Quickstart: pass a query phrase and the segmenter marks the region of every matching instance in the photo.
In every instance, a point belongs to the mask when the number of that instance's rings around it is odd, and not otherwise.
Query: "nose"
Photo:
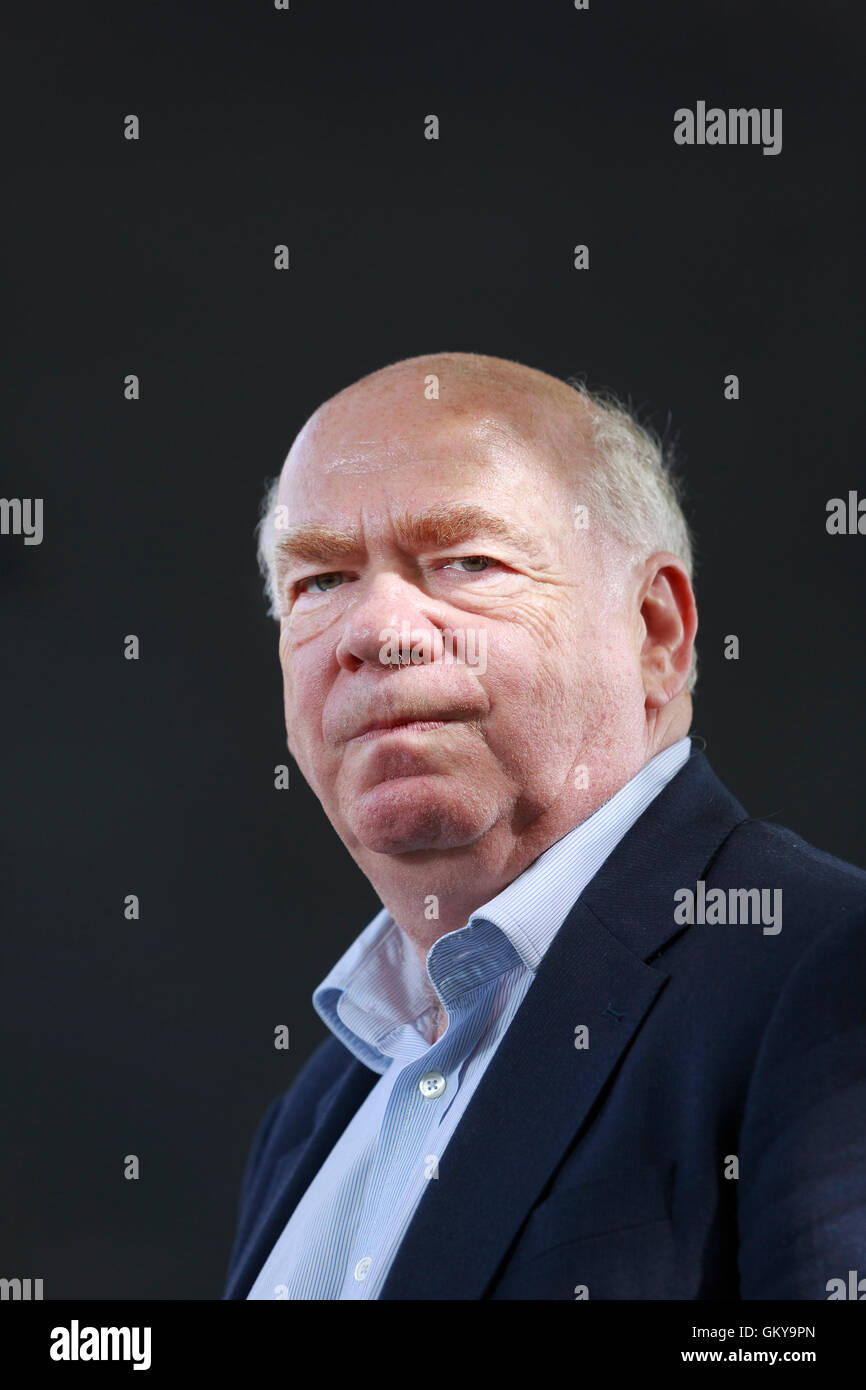
[[[433,660],[443,648],[442,636],[429,602],[417,587],[399,575],[381,573],[366,580],[357,581],[357,595],[347,609],[335,656],[341,668],[353,671],[365,664],[388,667],[409,664],[411,651],[422,653],[420,660]]]

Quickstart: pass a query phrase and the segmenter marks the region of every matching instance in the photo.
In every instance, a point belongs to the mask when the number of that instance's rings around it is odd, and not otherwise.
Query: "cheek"
[[[561,708],[563,699],[579,683],[589,644],[575,614],[560,611],[548,612],[533,611],[528,620],[515,627],[507,626],[491,637],[488,669],[492,695],[498,690],[502,701],[506,702],[518,720],[522,718],[528,724],[536,723],[539,716]]]
[[[572,742],[582,725],[594,725],[603,709],[610,719],[633,682],[633,661],[628,636],[620,617],[600,606],[593,612],[589,606],[540,615],[518,633],[507,629],[491,642],[491,658],[488,662],[487,689],[497,715],[509,728],[511,737],[542,747]]]
[[[306,747],[315,741],[317,733],[321,737],[321,711],[325,693],[320,666],[308,649],[297,649],[281,641],[279,654],[282,677],[284,713],[287,733],[291,749]]]
[[[285,631],[282,629],[279,643],[278,654],[281,671],[283,690],[283,700],[287,721],[293,704],[293,693],[295,685],[295,670],[294,655],[287,642]]]

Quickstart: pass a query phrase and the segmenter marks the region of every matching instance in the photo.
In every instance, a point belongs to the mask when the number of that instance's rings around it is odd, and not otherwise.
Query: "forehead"
[[[426,400],[419,388],[414,399],[404,395],[330,402],[307,423],[293,445],[280,476],[279,498],[293,514],[353,505],[362,500],[367,506],[387,496],[411,503],[449,500],[456,496],[484,494],[488,501],[512,506],[543,497],[549,505],[560,497],[568,480],[555,412],[516,401],[464,400],[452,404]]]

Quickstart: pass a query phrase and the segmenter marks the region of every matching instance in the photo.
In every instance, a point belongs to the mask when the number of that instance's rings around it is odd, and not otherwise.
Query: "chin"
[[[488,804],[486,815],[482,815],[478,798],[467,796],[465,787],[449,787],[450,778],[426,776],[394,779],[380,783],[362,793],[353,803],[346,819],[352,832],[366,849],[374,853],[395,854],[417,851],[451,849],[473,843],[493,825]]]

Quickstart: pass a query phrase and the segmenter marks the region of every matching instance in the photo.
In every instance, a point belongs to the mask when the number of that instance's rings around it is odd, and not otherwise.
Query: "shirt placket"
[[[348,1300],[374,1299],[383,1282],[376,1272],[386,1260],[390,1267],[392,1243],[396,1246],[406,1229],[402,1218],[394,1219],[400,1235],[394,1241],[389,1214],[410,1210],[410,1220],[429,1180],[436,1180],[439,1155],[435,1136],[459,1090],[461,1065],[474,1044],[475,1012],[465,1018],[457,1008],[442,1039],[403,1067],[388,1100],[367,1190],[373,1197],[362,1214],[347,1264],[341,1297]]]

